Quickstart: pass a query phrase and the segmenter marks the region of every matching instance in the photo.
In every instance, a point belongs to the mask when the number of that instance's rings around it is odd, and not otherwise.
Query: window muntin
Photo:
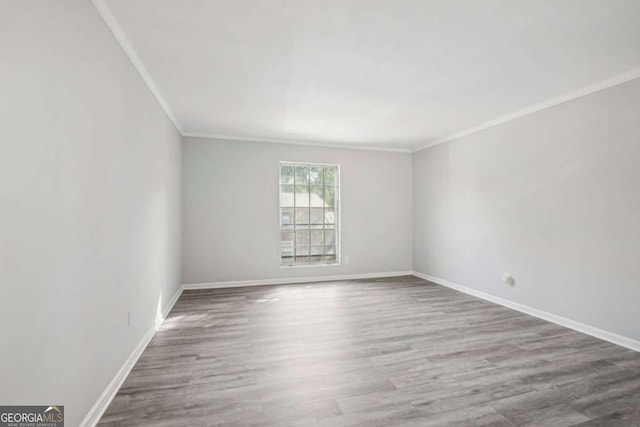
[[[339,166],[333,165],[290,162],[280,162],[280,266],[328,265],[339,264]]]

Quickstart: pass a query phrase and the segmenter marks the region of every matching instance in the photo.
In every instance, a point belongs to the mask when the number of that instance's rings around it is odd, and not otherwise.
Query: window
[[[280,266],[289,266],[339,264],[339,166],[302,163],[280,162]]]

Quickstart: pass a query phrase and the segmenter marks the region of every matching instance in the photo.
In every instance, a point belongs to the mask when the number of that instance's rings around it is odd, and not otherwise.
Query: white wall
[[[295,277],[407,271],[412,269],[412,225],[411,154],[313,147],[309,146],[184,138],[183,150],[183,283],[195,283]],[[337,164],[341,165],[341,191],[342,255],[350,256],[350,263],[336,266],[279,268],[279,226],[278,189],[279,161],[293,161]]]
[[[417,271],[638,340],[640,335],[640,80],[636,80],[416,153],[414,157],[414,267]],[[510,272],[517,282],[512,288],[501,283],[502,272]]]
[[[186,138],[183,144],[183,283],[190,283],[403,271],[412,269],[640,340],[640,198],[640,80],[636,80],[415,154],[409,154]],[[82,0],[0,2],[0,329],[0,404],[64,404],[69,426],[77,426],[144,334],[152,327],[158,312],[176,292],[180,281],[181,153],[179,136],[89,1]],[[278,164],[280,160],[336,163],[342,166],[342,254],[351,256],[351,263],[333,267],[278,268]],[[508,288],[499,281],[504,271],[514,274],[516,285]],[[132,327],[127,327],[127,311],[132,313]]]
[[[180,273],[180,138],[89,0],[31,1],[1,1],[0,6],[0,243],[0,404],[64,404],[68,427],[78,425],[145,333],[153,326],[157,311],[178,289]],[[132,312],[132,326],[127,328],[127,313]]]

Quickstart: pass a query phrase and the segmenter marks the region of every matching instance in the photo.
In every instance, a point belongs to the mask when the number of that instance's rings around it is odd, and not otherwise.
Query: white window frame
[[[278,164],[278,213],[278,222],[279,226],[278,231],[278,260],[280,268],[319,267],[333,267],[341,265],[341,253],[342,245],[341,238],[342,234],[341,229],[341,170],[340,165],[327,163],[318,163],[303,161],[280,161]],[[282,243],[281,232],[290,230],[283,230],[282,225],[282,216],[281,212],[282,206],[282,192],[281,165],[299,165],[310,166],[335,167],[337,172],[336,177],[337,200],[334,207],[336,211],[335,229],[336,233],[336,257],[335,262],[325,262],[327,261],[302,263],[282,264],[282,254],[281,250]],[[295,208],[295,183],[294,185],[294,210]]]

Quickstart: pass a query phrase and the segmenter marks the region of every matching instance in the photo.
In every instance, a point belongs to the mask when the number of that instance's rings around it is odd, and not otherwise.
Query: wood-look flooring
[[[635,352],[411,276],[393,278],[291,285],[185,291],[131,372],[101,420],[100,426],[203,426],[226,425],[249,426],[377,426],[400,425],[423,426],[640,426],[640,353]]]

